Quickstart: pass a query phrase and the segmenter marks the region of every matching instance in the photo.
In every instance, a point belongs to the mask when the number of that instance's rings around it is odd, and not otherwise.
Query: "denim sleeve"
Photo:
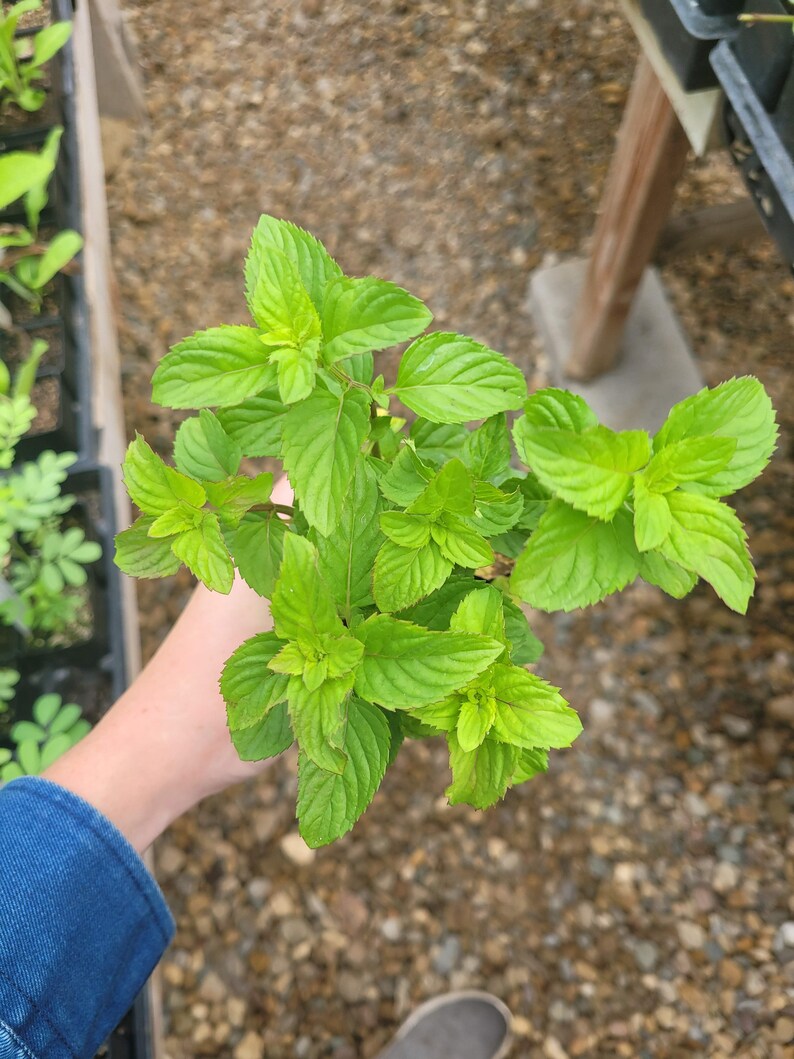
[[[89,1059],[128,1009],[173,936],[173,921],[159,889],[136,852],[116,828],[92,806],[66,790],[43,779],[27,777],[11,782],[0,793],[0,1059]]]

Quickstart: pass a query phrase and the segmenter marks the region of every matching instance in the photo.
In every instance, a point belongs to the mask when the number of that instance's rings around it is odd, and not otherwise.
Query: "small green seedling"
[[[12,669],[4,668],[0,668],[0,715],[4,714],[8,710],[9,704],[14,698],[16,686],[19,680],[19,673]]]
[[[56,165],[63,128],[57,127],[51,130],[40,153],[12,152],[0,158],[0,208],[22,198],[28,224],[0,224],[0,283],[38,310],[42,302],[42,291],[57,273],[67,268],[84,243],[77,231],[69,229],[59,232],[48,242],[40,241],[38,233],[40,216],[47,202],[47,187]],[[0,325],[10,329],[12,323],[10,315],[6,309],[0,319]]]
[[[433,316],[419,300],[388,281],[346,276],[317,239],[291,224],[263,215],[255,230],[245,268],[245,288],[254,326],[214,326],[176,344],[153,373],[153,399],[168,408],[199,410],[177,430],[172,468],[138,435],[127,451],[123,478],[142,516],[116,539],[120,569],[142,578],[172,575],[184,563],[208,588],[228,594],[236,573],[270,603],[275,629],[247,640],[229,657],[220,680],[232,741],[246,761],[275,756],[298,740],[298,813],[301,834],[312,847],[327,843],[347,832],[368,806],[405,738],[446,737],[452,767],[449,801],[484,809],[548,767],[549,750],[571,746],[582,727],[559,690],[526,669],[542,652],[519,603],[549,611],[585,608],[642,578],[680,599],[703,578],[731,608],[744,614],[755,583],[743,526],[724,499],[760,474],[775,447],[776,429],[771,402],[756,378],[733,379],[678,403],[653,439],[644,430],[614,431],[600,425],[583,398],[553,387],[528,396],[523,374],[501,354],[462,334],[425,332]],[[241,474],[243,457],[280,459],[296,495],[286,508],[271,501],[272,474]],[[373,354],[409,340],[391,388],[375,373]],[[416,415],[407,430],[395,401]]]
[[[79,742],[90,731],[91,725],[82,716],[82,709],[77,704],[63,704],[61,695],[49,693],[39,697],[34,704],[32,721],[20,721],[12,726],[9,736],[13,748],[0,747],[0,781],[7,782],[25,775],[40,775],[64,753]],[[19,676],[12,671],[0,671],[0,682],[4,672]]]
[[[62,516],[73,507],[75,496],[61,494],[61,486],[77,456],[72,453],[57,453],[47,450],[36,459],[0,478],[0,624],[13,625],[25,635],[64,633],[74,622],[84,602],[81,590],[88,578],[84,567],[100,558],[102,549],[97,542],[86,540],[84,531],[78,527],[61,528]],[[20,368],[12,386],[7,367],[0,363],[0,471],[13,467],[16,444],[28,429],[36,413],[29,400],[38,362],[47,347],[45,342],[34,343],[32,354]]]
[[[46,99],[46,91],[36,84],[45,79],[45,66],[64,46],[71,36],[72,24],[68,21],[56,22],[44,27],[31,37],[20,37],[16,35],[19,21],[23,15],[41,9],[41,0],[23,0],[0,13],[0,106],[4,111],[12,103],[25,111],[32,112],[40,110]]]

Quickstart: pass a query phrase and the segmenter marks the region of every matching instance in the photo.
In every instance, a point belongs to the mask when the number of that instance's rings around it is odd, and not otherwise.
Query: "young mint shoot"
[[[246,761],[276,756],[297,740],[299,752],[298,820],[306,842],[318,847],[346,833],[368,806],[405,738],[446,737],[452,773],[447,798],[483,809],[548,767],[548,751],[571,746],[582,724],[558,689],[524,668],[542,653],[519,603],[548,611],[584,608],[642,578],[680,599],[703,578],[732,609],[745,613],[755,582],[744,530],[726,498],[761,473],[775,448],[774,409],[760,382],[750,377],[734,379],[679,402],[654,438],[639,430],[616,432],[601,425],[582,398],[553,387],[528,396],[523,374],[502,355],[463,334],[425,332],[433,317],[420,301],[393,284],[373,277],[349,278],[315,238],[292,224],[263,215],[255,229],[244,273],[252,326],[215,326],[181,341],[162,359],[153,376],[154,399],[166,408],[198,410],[177,431],[172,468],[138,436],[129,447],[123,470],[127,487],[142,516],[117,538],[117,564],[140,578],[169,576],[184,563],[209,589],[228,593],[236,573],[270,602],[275,629],[244,642],[227,661],[221,679],[231,737]],[[283,509],[271,501],[272,474],[241,474],[244,457],[279,458],[295,491],[294,507]],[[374,354],[409,340],[392,388],[376,372]],[[395,403],[417,415],[408,429]]]

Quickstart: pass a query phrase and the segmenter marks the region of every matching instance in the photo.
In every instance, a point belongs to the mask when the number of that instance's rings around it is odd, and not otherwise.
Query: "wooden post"
[[[624,326],[638,286],[670,210],[675,186],[683,171],[689,147],[687,136],[647,58],[640,56],[620,130],[594,234],[592,253],[574,324],[572,348],[565,372],[572,379],[586,380],[608,371],[616,361]]]

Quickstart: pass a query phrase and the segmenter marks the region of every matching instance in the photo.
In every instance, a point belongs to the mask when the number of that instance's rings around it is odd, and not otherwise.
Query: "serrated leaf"
[[[469,573],[454,572],[442,586],[414,605],[397,615],[400,619],[409,621],[436,631],[447,630],[453,615],[462,600],[475,589],[483,586],[484,582],[477,580]]]
[[[541,483],[557,496],[578,509],[604,520],[610,519],[622,504],[631,488],[633,472],[645,466],[650,458],[650,439],[644,431],[625,431],[616,433],[604,427],[595,427],[583,434],[549,428],[537,428],[524,416],[514,425],[514,437],[517,450],[522,461],[534,471]]]
[[[320,241],[306,231],[291,223],[266,215],[262,215],[252,235],[251,247],[245,263],[246,294],[250,303],[259,275],[262,261],[273,248],[280,251],[295,265],[301,280],[317,310],[322,311],[325,290],[330,280],[341,274],[341,269],[330,256]]]
[[[219,409],[217,417],[227,434],[241,447],[243,455],[250,457],[279,457],[281,453],[282,433],[283,421],[288,409],[280,400],[277,388],[271,388],[235,406]]]
[[[484,585],[465,596],[450,619],[449,627],[451,631],[483,634],[504,644],[507,642],[503,604],[504,597],[501,591],[492,585]]]
[[[374,615],[355,629],[355,636],[364,643],[365,652],[356,676],[356,692],[361,697],[390,709],[412,709],[438,701],[467,684],[487,667],[503,651],[503,645],[486,637],[460,633],[431,631],[386,615]]]
[[[344,627],[338,616],[331,593],[319,573],[317,549],[307,540],[293,533],[287,533],[284,540],[283,554],[277,582],[273,591],[271,609],[277,634],[283,639],[303,642],[315,645],[323,635],[338,636],[344,634]]]
[[[339,520],[355,471],[355,466],[369,427],[369,406],[366,396],[359,391],[351,391],[337,397],[327,391],[317,390],[305,401],[291,408],[283,423],[283,462],[301,508],[310,525],[326,537],[332,533]]]
[[[510,780],[510,785],[514,786],[525,782],[539,774],[548,771],[548,751],[539,749],[523,749],[518,752],[515,770]]]
[[[597,417],[581,396],[559,388],[549,387],[540,390],[531,395],[524,406],[525,418],[533,427],[550,428],[580,433],[598,425]]]
[[[511,456],[510,437],[504,412],[490,418],[479,428],[469,433],[464,444],[460,457],[475,478],[483,481],[498,480],[508,472]]]
[[[266,714],[278,704],[286,701],[288,680],[285,676],[275,673],[269,668],[269,664],[284,644],[272,631],[258,634],[248,639],[236,649],[224,665],[220,681],[220,689],[227,706],[228,725],[232,732],[250,727],[262,721]]]
[[[217,515],[211,512],[204,512],[201,522],[196,528],[185,531],[173,539],[171,546],[173,552],[201,582],[214,591],[227,594],[231,591],[234,575],[234,568],[221,531]]]
[[[315,848],[329,843],[348,832],[370,804],[382,780],[390,760],[390,751],[394,738],[390,733],[389,722],[381,709],[354,697],[350,700],[344,748],[348,760],[342,773],[337,775],[320,769],[303,753],[299,760],[297,813],[301,835],[310,847]]]
[[[470,528],[463,519],[453,515],[443,515],[442,520],[431,525],[431,534],[443,557],[453,564],[467,568],[476,569],[490,565],[494,559],[493,549],[478,533]]]
[[[149,530],[155,520],[153,516],[142,516],[135,521],[131,527],[118,533],[115,538],[115,553],[114,562],[123,572],[135,577],[156,578],[171,576],[180,568],[181,562],[172,552],[170,540],[153,539],[148,536]]]
[[[523,610],[508,596],[503,596],[503,603],[506,635],[510,645],[510,656],[515,665],[526,665],[536,663],[543,653],[544,647],[542,643],[532,632],[527,618]]]
[[[322,320],[322,328],[325,345],[323,357],[327,364],[349,356],[382,350],[412,338],[424,331],[432,320],[432,315],[420,301],[395,284],[374,277],[352,278],[341,276],[330,283],[325,293]]]
[[[460,747],[464,752],[472,752],[481,745],[492,725],[496,714],[496,702],[492,696],[484,693],[460,696],[461,703],[455,729]]]
[[[401,547],[387,539],[381,546],[376,558],[373,575],[373,594],[379,610],[386,612],[403,610],[442,585],[451,572],[453,563],[443,557],[437,545],[431,541],[422,548],[410,549]]]
[[[497,664],[490,671],[496,706],[494,733],[502,741],[524,748],[557,748],[570,746],[582,730],[581,722],[576,712],[569,707],[559,690],[537,676],[520,667]]]
[[[402,507],[407,507],[420,496],[433,476],[433,471],[423,463],[409,445],[405,445],[398,453],[389,469],[379,480],[379,488],[386,499]]]
[[[522,373],[502,355],[465,336],[447,333],[434,333],[418,339],[405,351],[400,364],[394,393],[408,407],[421,416],[438,423],[462,423],[520,407],[526,396],[526,384]]]
[[[228,546],[241,576],[256,593],[268,599],[272,596],[282,557],[286,525],[274,512],[249,512],[242,519],[238,527],[228,533]]]
[[[608,524],[574,509],[561,501],[555,501],[544,515],[522,554],[518,557],[511,580],[511,591],[530,605],[543,610],[571,610],[592,604],[621,589],[634,580],[639,571],[639,555],[634,544],[631,520],[626,511],[619,511]]]
[[[655,454],[642,474],[648,488],[656,493],[669,492],[678,485],[687,482],[706,482],[727,466],[737,447],[736,438],[707,436],[686,439],[670,443]]]
[[[400,511],[387,511],[380,515],[380,528],[389,540],[403,548],[412,549],[418,549],[424,547],[430,539],[430,523],[427,517],[422,515],[413,515]]]
[[[726,467],[711,474],[707,480],[698,482],[697,491],[712,497],[725,496],[747,485],[761,473],[774,450],[777,433],[774,410],[769,397],[760,382],[751,375],[729,380],[712,389],[704,389],[676,404],[670,412],[665,423],[654,439],[654,452],[680,440],[708,435],[736,439],[736,448]]]
[[[502,489],[507,490],[517,488],[523,500],[523,510],[516,524],[518,528],[529,531],[534,530],[554,498],[552,493],[541,483],[533,473],[529,472],[523,479],[519,478],[511,479],[502,483]]]
[[[500,535],[511,529],[519,519],[524,508],[524,499],[519,491],[507,492],[489,483],[477,482],[475,486],[474,502],[475,506],[474,514],[466,519],[468,525],[482,535],[488,537]]]
[[[275,350],[271,355],[271,362],[276,364],[279,397],[285,405],[293,405],[309,397],[314,388],[320,344],[318,339],[311,339],[298,346],[288,346]]]
[[[286,702],[281,702],[255,723],[247,727],[231,731],[231,738],[240,758],[245,761],[259,761],[277,756],[290,747],[295,740],[290,724]]]
[[[438,467],[450,459],[461,457],[463,448],[469,433],[465,426],[458,424],[441,424],[417,417],[411,425],[409,435],[414,443],[417,455],[426,462]]]
[[[156,454],[140,435],[136,433],[136,438],[128,447],[123,466],[123,478],[130,497],[144,514],[158,516],[175,506],[182,500],[194,507],[199,508],[206,502],[206,494],[201,485],[170,467]]]
[[[311,530],[310,538],[317,548],[321,575],[331,591],[337,604],[349,619],[354,608],[365,607],[372,603],[371,587],[372,573],[377,553],[382,541],[378,519],[383,506],[374,469],[364,460],[358,460],[349,494],[336,527],[328,537]]]
[[[294,733],[300,748],[318,768],[339,774],[343,772],[348,758],[343,750],[347,710],[345,701],[353,687],[353,673],[343,677],[326,681],[314,690],[308,690],[300,677],[289,677],[289,713]]]
[[[658,548],[669,534],[672,523],[672,516],[665,496],[648,488],[644,474],[635,476],[634,487],[634,533],[636,545],[639,551],[643,552]]]
[[[275,332],[273,339],[299,345],[312,338],[320,338],[320,320],[316,309],[302,281],[297,268],[285,253],[273,247],[260,259],[258,273],[249,301],[249,307],[256,324],[266,332]]]
[[[205,483],[208,499],[213,506],[219,509],[218,514],[225,527],[236,527],[245,514],[252,508],[270,502],[273,484],[273,473],[264,472],[251,478],[244,475],[230,478],[218,483]]]
[[[174,441],[174,459],[179,471],[202,482],[218,482],[237,473],[242,456],[241,447],[226,432],[217,417],[210,410],[202,409],[197,417],[192,417],[184,421],[177,431]]]
[[[433,477],[421,493],[410,505],[408,509],[409,513],[416,514],[437,516],[444,512],[465,516],[474,515],[474,484],[468,470],[460,460],[454,458],[444,465]]]
[[[717,594],[732,609],[744,615],[754,588],[755,574],[748,552],[745,532],[741,523],[730,507],[710,497],[679,491],[666,495],[673,521],[669,535],[659,550],[667,559],[700,576],[712,586]]]
[[[697,575],[666,558],[657,551],[651,551],[640,554],[639,574],[645,581],[658,587],[674,598],[678,599],[683,598],[690,592],[697,582]]]
[[[203,517],[203,511],[191,506],[183,501],[179,501],[176,506],[169,509],[152,521],[149,530],[149,536],[153,538],[165,538],[172,537],[187,530],[195,528],[201,521]]]
[[[273,386],[276,381],[276,367],[268,362],[270,348],[263,343],[256,328],[238,325],[225,325],[198,332],[174,346],[161,360],[152,377],[153,400],[164,407],[200,409],[204,407],[235,406]]]
[[[488,808],[504,797],[511,778],[515,771],[518,750],[514,747],[487,737],[480,746],[469,752],[462,749],[455,732],[451,732],[447,735],[453,779],[445,793],[451,805],[464,803],[479,809]]]

